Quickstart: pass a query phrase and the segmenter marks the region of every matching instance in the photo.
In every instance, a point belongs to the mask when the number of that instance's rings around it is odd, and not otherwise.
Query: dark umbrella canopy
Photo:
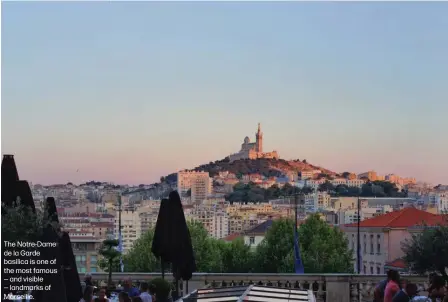
[[[2,208],[2,215],[4,211],[15,206],[15,202],[18,196],[23,205],[30,207],[33,212],[36,212],[31,190],[28,182],[19,180],[16,164],[12,155],[4,155],[2,163],[2,203],[6,206]],[[56,259],[56,264],[52,265],[44,265],[36,266],[36,268],[51,268],[56,270],[54,274],[48,274],[46,275],[38,274],[44,278],[44,282],[38,285],[52,285],[50,290],[35,291],[32,293],[34,302],[48,302],[52,301],[67,302],[66,295],[63,272],[61,268],[61,253],[59,245],[55,249],[54,247],[46,248],[38,248],[41,254],[38,258],[41,260],[45,259],[49,261]],[[43,230],[42,235],[39,240],[48,243],[59,243],[60,239],[58,233],[49,223]],[[8,293],[8,289],[2,288],[2,293]],[[52,199],[54,211],[56,211],[56,205]],[[15,266],[9,266],[11,269]],[[21,241],[21,238],[16,239]]]
[[[65,289],[67,302],[78,302],[82,296],[82,292],[79,274],[77,271],[76,263],[69,236],[67,232],[60,232],[60,228],[54,231],[59,232],[58,244],[59,242],[60,265],[62,266],[63,280],[65,284]],[[48,197],[46,201],[45,207],[49,218],[52,222],[59,223],[59,222],[55,200],[53,197]]]
[[[61,267],[61,250],[59,246],[55,248],[53,247],[43,247],[39,249],[42,259],[51,260],[56,259],[56,264],[52,265],[46,265],[45,268],[53,269],[57,272],[50,274],[45,274],[41,275],[44,279],[42,285],[47,286],[51,285],[50,290],[36,291],[32,294],[34,299],[33,302],[49,302],[54,301],[63,302],[67,302],[66,293],[66,288],[64,280],[63,270]],[[59,241],[59,236],[51,225],[46,225],[48,226],[44,229],[41,241],[54,243]]]
[[[164,199],[162,200],[156,225],[152,248],[152,252],[156,257],[160,257],[162,262],[167,262],[172,263],[173,274],[176,279],[188,280],[192,278],[192,273],[196,271],[196,267],[190,234],[186,222],[179,194],[175,191],[170,193],[168,200]]]
[[[31,190],[28,182],[23,180],[20,180],[16,182],[16,187],[17,197],[19,197],[21,201],[21,203],[25,206],[29,206],[33,213],[35,213],[36,212],[35,205]]]
[[[170,237],[171,233],[170,226],[170,218],[169,199],[162,199],[159,209],[159,212],[156,224],[152,245],[152,252],[157,258],[161,258],[163,262],[170,262],[171,258],[171,248],[170,244],[171,242]]]
[[[62,262],[65,269],[63,270],[65,285],[67,302],[78,302],[82,297],[82,290],[80,278],[77,269],[76,263],[75,256],[73,252],[71,243],[68,232],[63,232],[60,241],[60,248],[62,252]]]
[[[19,179],[18,173],[13,155],[4,155],[3,158],[1,168],[1,199],[2,203],[4,203],[6,207],[10,207],[13,205],[14,197],[18,195],[15,194],[15,184]]]

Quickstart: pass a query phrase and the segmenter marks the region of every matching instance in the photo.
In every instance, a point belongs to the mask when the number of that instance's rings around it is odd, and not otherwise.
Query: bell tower
[[[262,124],[258,123],[258,130],[256,134],[256,151],[259,152],[263,152],[263,133],[261,131],[261,125]]]

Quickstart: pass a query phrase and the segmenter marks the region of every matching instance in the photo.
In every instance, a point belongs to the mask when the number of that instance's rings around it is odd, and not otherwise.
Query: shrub
[[[151,279],[150,284],[155,286],[156,296],[157,299],[164,300],[168,299],[170,297],[172,289],[172,284],[166,280],[161,278],[156,278],[152,280]]]

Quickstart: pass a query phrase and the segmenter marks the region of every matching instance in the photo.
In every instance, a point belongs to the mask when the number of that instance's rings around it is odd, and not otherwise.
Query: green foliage
[[[142,235],[134,244],[131,250],[124,256],[125,270],[131,272],[153,272],[157,270],[160,266],[160,261],[153,255],[151,251],[152,243],[154,235],[154,230],[152,229]]]
[[[2,203],[2,211],[1,228],[2,240],[13,241],[19,240],[26,241],[37,241],[43,233],[43,228],[49,224],[56,230],[61,229],[61,224],[52,221],[45,210],[40,210],[45,207],[36,208],[36,213],[33,213],[30,207],[24,205],[19,198],[18,198],[13,207],[5,207]]]
[[[407,193],[404,191],[400,191],[395,184],[387,181],[380,181],[368,182],[361,187],[361,188],[344,185],[337,185],[336,187],[328,181],[320,185],[318,189],[321,192],[328,192],[331,196],[336,197],[355,197],[359,196],[364,197],[407,197]],[[348,173],[347,171],[342,174]]]
[[[169,298],[173,289],[172,284],[165,280],[166,279],[159,278],[155,278],[150,281],[150,284],[155,286],[155,294],[158,300],[162,300],[163,301]]]
[[[404,259],[412,272],[423,274],[436,271],[443,275],[448,282],[448,278],[446,271],[448,268],[448,247],[448,219],[446,219],[444,224],[436,227],[423,226],[423,229],[421,233],[414,233],[411,238],[402,243],[402,249],[405,254]]]
[[[322,192],[327,191],[325,192],[330,192],[334,191],[335,188],[333,184],[327,180],[323,183],[319,185],[318,190],[318,191]]]
[[[227,242],[210,237],[201,223],[197,222],[187,222],[190,231],[198,272],[245,273],[249,272],[264,273],[282,273],[294,271],[294,221],[290,219],[280,219],[273,222],[263,241],[254,249],[244,243],[243,239],[239,238],[231,242]],[[352,251],[348,249],[348,243],[343,234],[339,229],[330,226],[316,215],[312,215],[299,229],[301,253],[306,273],[333,273],[352,272],[353,268],[352,261]],[[152,255],[151,250],[153,231],[149,231],[137,240],[130,252],[125,257],[125,264],[130,271],[141,272],[154,272],[159,268],[158,260]]]
[[[190,233],[197,266],[197,270],[201,272],[207,272],[220,271],[223,269],[221,253],[220,246],[215,239],[209,236],[207,231],[200,222],[194,221],[188,223]]]
[[[369,182],[363,185],[361,189],[361,196],[366,197],[405,197],[407,196],[406,192],[400,192],[396,185],[393,183],[386,181],[375,181],[373,182]]]
[[[353,270],[353,251],[348,248],[348,241],[342,231],[338,228],[329,225],[320,218],[319,214],[313,214],[298,229],[300,243],[301,255],[303,260],[305,272],[310,273],[351,273]]]
[[[104,240],[101,247],[99,251],[99,253],[103,258],[105,262],[105,263],[100,261],[100,265],[102,265],[103,269],[107,270],[109,274],[108,279],[108,284],[111,285],[112,283],[112,273],[114,269],[114,267],[117,267],[117,260],[118,262],[121,254],[117,249],[119,245],[119,241],[114,239],[107,239],[105,240]]]
[[[301,189],[293,186],[287,182],[282,188],[275,184],[268,189],[264,189],[251,182],[247,184],[241,183],[237,183],[234,187],[234,192],[226,196],[226,199],[231,202],[267,202],[270,200],[302,193],[307,194],[313,192],[313,189],[309,187],[305,187]]]
[[[285,259],[293,249],[294,239],[294,221],[290,219],[280,219],[273,222],[264,239],[256,248],[255,259],[256,267],[254,267],[254,271],[260,273],[266,272],[267,273],[282,273],[287,269]]]
[[[310,216],[298,229],[300,250],[302,260],[304,265],[304,269],[306,273],[349,273],[353,271],[353,263],[352,252],[348,247],[348,243],[342,231],[329,225],[324,221],[320,219],[319,215],[315,214]],[[260,272],[279,273],[294,273],[294,222],[289,219],[282,219],[274,222],[264,240],[257,248],[257,263],[262,263]]]
[[[253,254],[251,250],[250,246],[245,244],[243,238],[240,237],[229,243],[222,241],[218,241],[222,244],[221,248],[222,254],[221,253],[223,263],[224,271],[228,273],[245,273],[251,271],[253,264]]]

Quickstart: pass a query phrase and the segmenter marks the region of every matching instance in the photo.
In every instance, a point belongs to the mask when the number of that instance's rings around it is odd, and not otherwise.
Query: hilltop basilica
[[[263,152],[263,134],[261,131],[261,126],[258,122],[258,130],[255,135],[256,141],[251,143],[249,137],[246,136],[241,146],[241,150],[237,153],[233,154],[229,156],[231,162],[236,160],[247,159],[256,159],[260,158],[273,159],[278,159],[279,157],[277,151]]]

